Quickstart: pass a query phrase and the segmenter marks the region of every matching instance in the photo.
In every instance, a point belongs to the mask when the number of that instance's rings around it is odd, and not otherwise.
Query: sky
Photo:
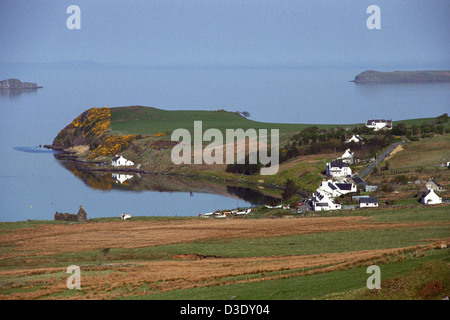
[[[89,60],[101,63],[161,66],[172,65],[297,65],[301,66],[316,65],[333,66],[367,64],[396,64],[407,61],[412,64],[448,67],[450,63],[450,0],[339,0],[121,0],[2,0],[0,4],[0,62],[27,62],[38,63]],[[71,4],[80,7],[81,29],[67,29],[66,22],[70,15],[66,11]],[[365,11],[371,5],[377,5],[380,9],[381,29],[367,29],[366,20],[372,15]]]

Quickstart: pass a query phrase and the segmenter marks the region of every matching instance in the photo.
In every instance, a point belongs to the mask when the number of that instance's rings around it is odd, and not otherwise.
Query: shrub
[[[283,201],[287,201],[288,200],[294,195],[297,193],[298,189],[293,179],[287,179],[286,183],[285,184],[285,188],[282,194],[282,197]]]
[[[435,281],[427,283],[423,286],[419,293],[419,296],[423,298],[432,297],[437,295],[443,291],[443,284],[439,281]]]

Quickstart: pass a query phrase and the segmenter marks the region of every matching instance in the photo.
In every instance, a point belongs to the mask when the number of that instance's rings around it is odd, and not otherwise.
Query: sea
[[[80,172],[75,164],[57,159],[55,152],[41,147],[46,144],[51,144],[57,133],[84,111],[93,107],[112,107],[138,105],[155,107],[168,110],[209,110],[248,111],[251,120],[266,122],[322,124],[348,124],[363,123],[369,119],[386,119],[399,120],[440,116],[450,110],[450,83],[404,84],[380,84],[364,85],[351,82],[357,74],[371,68],[366,66],[353,67],[266,67],[245,66],[195,67],[180,66],[172,67],[106,65],[89,62],[73,62],[69,63],[45,64],[0,63],[0,79],[17,78],[24,82],[35,82],[44,87],[33,91],[16,91],[4,90],[0,92],[0,222],[35,220],[52,220],[56,212],[77,213],[81,204],[90,218],[118,217],[124,212],[136,216],[192,216],[217,210],[249,207],[275,201],[263,191],[243,186],[203,183],[185,178],[137,175],[116,176]],[[381,71],[394,71],[396,66],[386,66],[375,69]],[[428,70],[439,69],[427,65]]]

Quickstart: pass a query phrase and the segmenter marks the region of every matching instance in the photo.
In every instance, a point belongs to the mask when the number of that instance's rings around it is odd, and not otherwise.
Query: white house
[[[332,180],[328,180],[326,181],[322,181],[318,189],[318,191],[322,191],[326,193],[331,197],[336,197],[349,193],[358,191],[357,190],[357,186],[352,183],[342,182],[343,183],[337,182],[333,182]]]
[[[345,143],[352,143],[350,142],[358,143],[362,143],[363,141],[363,139],[358,135],[354,135],[349,139],[344,142]]]
[[[338,204],[334,203],[332,199],[324,192],[319,189],[318,189],[316,193],[313,194],[312,204],[314,212],[315,211],[320,211],[337,210],[342,209],[342,208],[341,204]]]
[[[344,177],[351,176],[352,172],[351,169],[348,164],[342,161],[332,161],[331,163],[327,163],[326,166],[326,174],[327,176],[338,177]]]
[[[359,206],[360,208],[373,207],[378,207],[378,200],[377,198],[365,197],[359,199]]]
[[[366,123],[366,127],[374,129],[374,131],[377,131],[381,129],[388,129],[388,130],[392,129],[392,120],[378,120],[368,119]]]
[[[131,166],[135,164],[132,161],[128,160],[121,156],[116,155],[112,160],[112,166]]]
[[[349,149],[347,149],[344,153],[338,160],[340,160],[345,163],[349,164],[353,164],[354,162],[354,153]]]
[[[442,203],[442,198],[437,195],[434,191],[433,189],[430,189],[422,196],[421,201],[422,204],[438,204]]]

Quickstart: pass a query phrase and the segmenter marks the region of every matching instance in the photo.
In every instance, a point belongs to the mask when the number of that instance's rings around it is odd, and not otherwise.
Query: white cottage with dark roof
[[[352,151],[350,149],[346,149],[346,150],[343,155],[339,158],[337,159],[348,164],[353,164],[354,162],[354,152],[350,152]]]
[[[433,179],[435,178],[431,178],[426,181],[425,185],[427,189],[431,189],[435,190],[439,192],[440,191],[444,191],[443,186],[438,183]]]
[[[312,204],[313,210],[316,211],[341,210],[342,208],[341,204],[336,204],[328,194],[318,189],[313,195]]]
[[[378,207],[378,200],[377,198],[365,197],[361,197],[359,200],[359,206],[360,208],[371,207]]]
[[[357,187],[353,183],[343,182],[335,182],[331,180],[326,180],[328,181],[322,181],[318,189],[318,191],[322,191],[326,193],[331,197],[336,197],[347,194],[348,193],[355,192],[357,191]]]
[[[112,166],[131,166],[135,164],[132,161],[128,160],[121,156],[116,155],[112,160]]]
[[[352,143],[350,142],[359,143],[363,143],[363,139],[358,135],[354,135],[349,139],[344,142],[345,143]]]
[[[336,177],[344,177],[351,176],[352,172],[352,171],[348,164],[342,161],[332,161],[331,163],[327,163],[326,166],[326,174],[327,176]]]
[[[421,201],[422,204],[427,204],[429,205],[434,204],[438,204],[442,203],[442,198],[437,195],[434,191],[433,189],[430,189],[422,196]]]
[[[388,129],[388,130],[392,129],[392,120],[378,120],[368,119],[366,123],[366,127],[374,129],[374,131],[377,131],[381,129]]]

